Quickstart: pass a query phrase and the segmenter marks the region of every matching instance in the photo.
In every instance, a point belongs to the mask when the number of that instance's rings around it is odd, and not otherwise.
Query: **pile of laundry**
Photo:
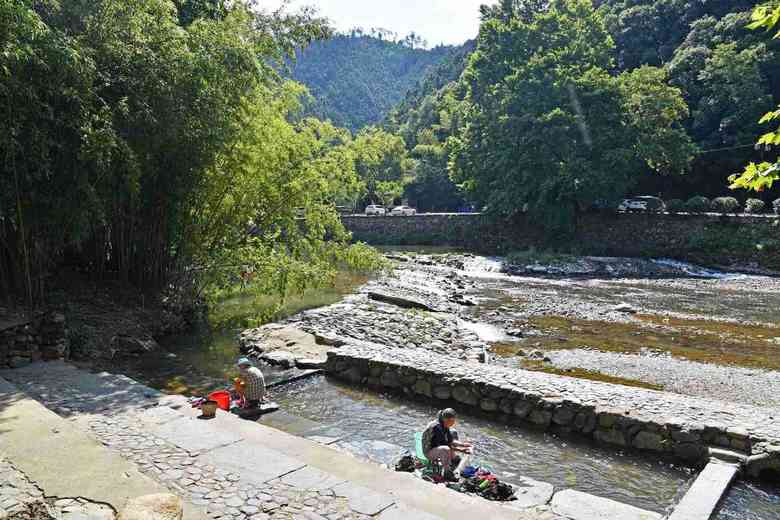
[[[437,484],[446,484],[448,488],[463,493],[477,495],[491,501],[509,501],[516,500],[514,487],[507,483],[501,482],[495,474],[488,468],[475,466],[465,466],[455,481],[448,481],[440,467],[435,464],[423,464],[415,457],[408,453],[404,453],[397,461],[395,465],[395,471],[414,473],[424,480]]]
[[[461,492],[475,494],[492,501],[507,501],[516,500],[515,491],[512,485],[500,481],[496,475],[486,468],[467,466],[461,473],[460,482],[447,484],[449,488]]]

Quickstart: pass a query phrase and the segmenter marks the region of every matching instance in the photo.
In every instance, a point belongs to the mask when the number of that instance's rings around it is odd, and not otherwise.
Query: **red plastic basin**
[[[214,401],[218,403],[219,408],[225,411],[229,411],[231,402],[231,396],[230,392],[226,391],[217,391],[209,394],[208,399]]]

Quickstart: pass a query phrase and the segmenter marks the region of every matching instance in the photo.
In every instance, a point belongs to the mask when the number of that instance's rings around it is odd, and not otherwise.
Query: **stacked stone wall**
[[[583,254],[602,256],[666,257],[713,265],[754,264],[758,267],[780,270],[780,220],[771,216],[662,214],[631,214],[593,213],[579,215],[574,234],[557,236],[542,228],[526,216],[519,216],[509,221],[497,221],[480,214],[425,214],[407,217],[383,217],[343,216],[342,220],[346,228],[353,233],[354,239],[377,245],[440,245],[466,248],[480,253],[499,254],[532,248],[577,250]]]
[[[10,324],[0,330],[0,368],[18,368],[35,361],[46,360],[68,359],[69,353],[69,344],[65,316],[59,313],[48,313],[28,322]]]
[[[327,373],[339,379],[380,390],[398,392],[417,398],[457,402],[459,407],[467,407],[511,423],[527,423],[539,428],[582,434],[606,445],[655,453],[693,467],[701,467],[707,462],[713,448],[733,452],[746,463],[756,461],[756,474],[767,469],[780,468],[780,425],[772,416],[772,410],[570,378],[503,367],[468,363],[425,351],[393,349],[367,344],[343,346],[328,353]]]

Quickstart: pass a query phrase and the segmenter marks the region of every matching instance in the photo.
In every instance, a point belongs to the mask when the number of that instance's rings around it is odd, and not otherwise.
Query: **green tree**
[[[67,255],[98,275],[111,272],[142,287],[158,288],[168,285],[174,273],[187,272],[200,257],[192,244],[220,241],[195,225],[195,216],[205,212],[204,201],[225,199],[203,187],[222,185],[212,181],[216,171],[229,177],[234,172],[219,168],[219,162],[244,142],[245,132],[259,116],[254,104],[269,104],[269,92],[279,95],[294,88],[280,83],[278,68],[296,49],[329,34],[328,27],[305,11],[291,15],[256,12],[247,1],[231,2],[219,16],[198,15],[183,26],[177,6],[169,0],[112,0],[57,2],[6,0],[0,7],[0,136],[0,291],[23,291],[31,301],[37,279]],[[352,150],[312,136],[335,132],[332,128],[303,122],[294,132],[286,132],[279,149],[294,147],[300,134],[321,145],[310,145],[300,160],[317,173],[317,204],[330,207],[333,200],[360,185],[355,178]],[[313,221],[306,239],[316,244],[316,236],[343,236],[343,231]],[[223,243],[225,252],[237,242],[227,239],[246,232],[247,222],[227,218],[234,226]],[[285,233],[277,234],[277,251],[290,259],[301,258],[294,248],[284,249]],[[256,168],[254,174],[272,176],[274,164],[267,172]],[[337,185],[347,187],[342,194],[332,188]],[[223,5],[204,1],[198,5]]]
[[[394,181],[380,181],[376,183],[376,189],[375,194],[384,207],[389,207],[393,205],[395,201],[401,197],[404,191],[404,187],[400,182]]]
[[[729,178],[732,189],[746,189],[760,192],[772,188],[773,184],[780,179],[780,162],[767,162],[757,163],[751,162],[741,174],[735,174]],[[760,6],[755,9],[752,16],[752,22],[748,27],[752,29],[762,29],[773,32],[780,20],[780,3],[772,2]],[[757,146],[763,146],[767,148],[780,145],[780,127],[776,130],[766,133],[758,141]],[[759,122],[763,124],[780,120],[780,109],[764,114]],[[773,37],[780,38],[780,31]]]
[[[509,19],[490,18],[482,23],[477,47],[462,78],[466,94],[462,130],[449,141],[452,175],[480,202],[498,214],[509,215],[526,207],[546,226],[570,228],[577,211],[600,199],[612,199],[623,195],[643,172],[678,173],[685,170],[691,158],[692,144],[677,123],[688,114],[679,91],[667,85],[664,71],[647,67],[619,77],[611,76],[614,46],[601,17],[589,0],[555,0],[531,19],[516,16]]]
[[[203,274],[199,281],[202,288],[226,288],[235,283],[236,266],[255,275],[251,278],[256,289],[284,297],[290,291],[300,292],[311,286],[321,285],[331,281],[340,262],[351,257],[347,242],[349,238],[340,221],[333,202],[337,197],[344,196],[346,187],[361,189],[345,132],[313,119],[304,119],[297,123],[292,122],[301,109],[301,100],[304,90],[300,85],[289,82],[263,91],[245,105],[245,125],[219,156],[192,195],[198,201],[187,234],[187,255]]]
[[[385,199],[390,196],[381,194],[380,183],[393,183],[391,193],[395,193],[399,186],[402,193],[404,186],[410,179],[414,169],[414,161],[408,157],[406,146],[402,138],[379,128],[371,127],[360,132],[353,141],[351,145],[355,155],[356,167],[359,177],[366,185],[366,199],[369,203]],[[388,184],[381,185],[387,189]]]

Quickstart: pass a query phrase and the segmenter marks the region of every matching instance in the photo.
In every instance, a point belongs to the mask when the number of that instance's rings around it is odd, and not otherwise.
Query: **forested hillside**
[[[350,34],[339,34],[328,40],[315,43],[299,52],[293,67],[293,77],[308,87],[313,97],[308,111],[317,117],[330,120],[333,124],[355,130],[381,122],[390,110],[403,99],[406,92],[414,87],[428,72],[431,68],[450,55],[454,49],[445,45],[429,49],[417,47],[423,43],[412,35],[402,40],[391,39],[382,33],[370,35],[357,31]]]
[[[728,176],[742,170],[749,161],[774,160],[774,152],[754,149],[755,140],[766,128],[759,125],[759,118],[780,101],[780,64],[778,42],[762,31],[748,30],[752,11],[759,0],[704,1],[634,0],[569,1],[505,0],[495,7],[483,9],[481,33],[473,54],[448,61],[400,103],[387,122],[388,128],[404,137],[414,158],[432,167],[422,178],[436,177],[437,195],[449,181],[445,167],[451,157],[444,144],[474,119],[460,121],[467,114],[474,115],[475,104],[484,92],[502,93],[504,101],[489,109],[485,116],[498,123],[505,138],[513,109],[527,118],[539,108],[540,97],[529,98],[531,85],[524,85],[517,75],[532,73],[516,57],[542,58],[528,47],[544,45],[562,37],[562,18],[576,24],[585,19],[602,28],[612,41],[604,41],[605,60],[598,66],[612,75],[641,71],[644,66],[660,67],[664,84],[678,89],[686,108],[675,122],[695,144],[686,175],[648,175],[644,168],[624,190],[629,193],[663,194],[666,198],[687,198],[695,194],[718,196],[728,193]],[[567,14],[527,34],[529,24],[541,24],[545,13],[551,10]],[[491,64],[483,83],[474,83],[474,74],[482,62]],[[594,46],[592,29],[571,35],[573,42],[585,38],[588,45]],[[569,110],[572,101],[564,98],[547,108]],[[588,124],[576,110],[570,124]],[[519,146],[520,142],[505,141],[492,146]],[[592,53],[584,58],[589,67],[595,65]],[[777,193],[763,193],[767,201],[777,197]],[[503,49],[503,40],[512,39],[511,47]],[[512,92],[520,105],[509,105]],[[460,182],[468,185],[472,178],[460,176]],[[419,195],[412,188],[406,194]],[[550,9],[540,7],[549,3]]]

